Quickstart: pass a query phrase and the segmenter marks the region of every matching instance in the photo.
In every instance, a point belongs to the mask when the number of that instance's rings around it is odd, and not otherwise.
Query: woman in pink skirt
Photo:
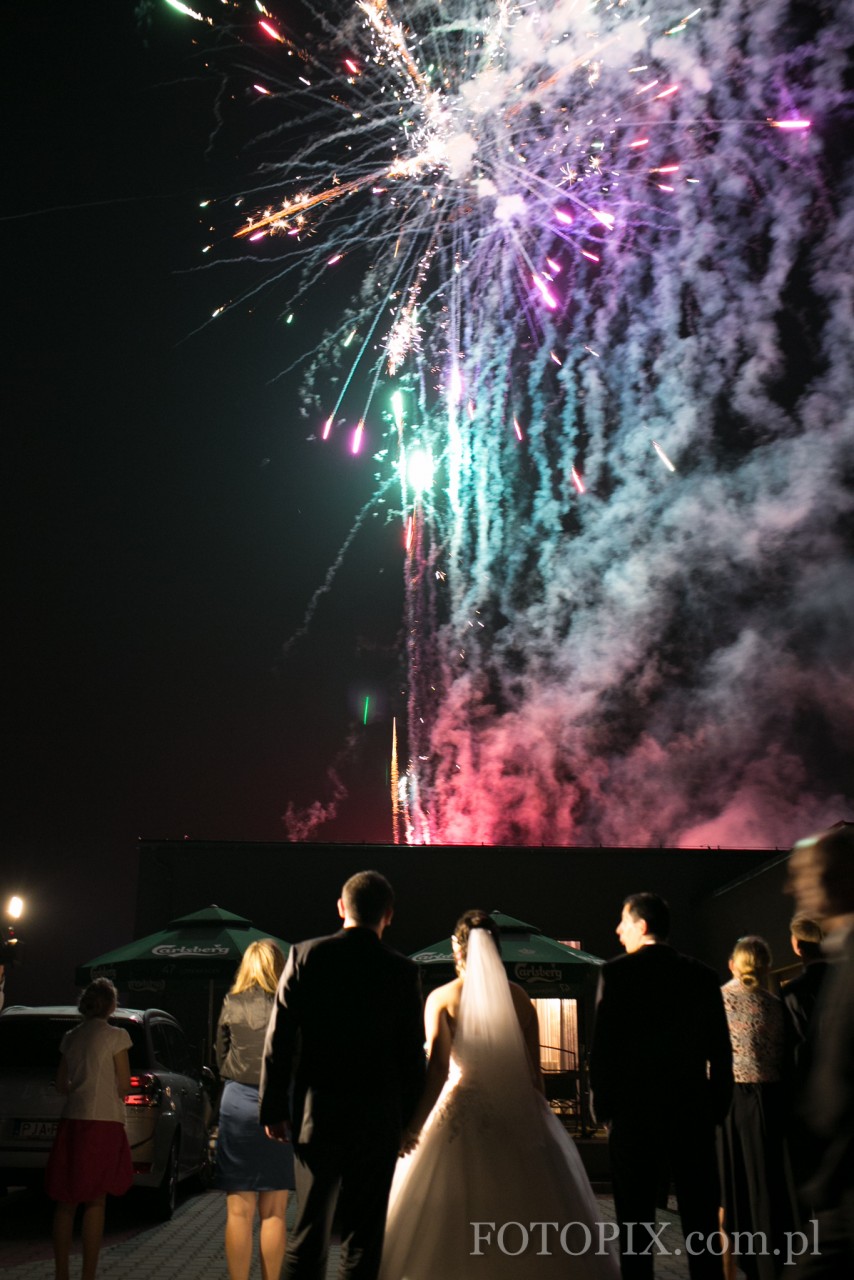
[[[126,1030],[108,1024],[117,1004],[116,988],[108,979],[98,978],[87,987],[79,1003],[82,1022],[64,1035],[60,1047],[62,1055],[55,1087],[67,1097],[46,1171],[46,1190],[57,1203],[52,1227],[56,1280],[67,1280],[76,1206],[83,1204],[82,1238],[83,1250],[82,1280],[94,1280],[103,1233],[105,1194],[122,1195],[130,1188],[134,1174],[125,1128],[124,1096],[128,1091],[130,1077],[128,1051],[132,1040]]]

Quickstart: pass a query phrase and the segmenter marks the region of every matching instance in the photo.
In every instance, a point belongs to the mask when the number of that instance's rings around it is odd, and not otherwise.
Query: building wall
[[[770,850],[652,849],[410,846],[176,841],[141,841],[135,937],[161,929],[172,919],[212,903],[248,917],[256,927],[293,942],[337,929],[336,901],[343,881],[359,869],[374,868],[387,875],[397,891],[396,915],[386,940],[407,955],[449,935],[460,912],[471,907],[499,910],[532,924],[553,938],[579,940],[588,952],[607,958],[620,951],[614,933],[625,894],[648,889],[664,894],[673,908],[672,944],[707,961],[724,977],[736,920],[740,931],[784,937],[791,906],[780,890],[777,877],[757,882],[748,900],[737,887],[715,900],[714,892],[737,881],[754,884],[750,878],[762,865],[781,857]]]
[[[800,963],[791,948],[789,922],[794,912],[793,900],[785,893],[788,853],[777,853],[760,866],[747,871],[732,882],[716,888],[702,903],[698,919],[698,931],[706,941],[705,945],[715,947],[725,960],[739,936],[758,933],[769,943],[773,957],[773,968],[787,978],[800,971]]]

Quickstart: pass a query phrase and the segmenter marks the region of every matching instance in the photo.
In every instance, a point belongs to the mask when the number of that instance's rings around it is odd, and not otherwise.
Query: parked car
[[[134,1166],[134,1186],[148,1188],[158,1216],[168,1219],[174,1209],[179,1181],[194,1175],[207,1179],[211,1166],[210,1126],[213,1073],[207,1068],[195,1068],[184,1032],[172,1014],[156,1009],[142,1011],[119,1008],[109,1022],[128,1030],[132,1043],[129,1053],[131,1076],[129,1090],[124,1100],[128,1138]],[[64,1102],[54,1083],[60,1057],[61,1037],[81,1019],[75,1006],[11,1006],[0,1012],[0,1183],[16,1185],[41,1181]]]

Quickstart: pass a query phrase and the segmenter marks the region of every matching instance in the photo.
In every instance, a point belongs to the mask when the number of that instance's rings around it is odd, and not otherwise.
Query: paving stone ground
[[[223,1248],[226,1197],[217,1191],[197,1192],[186,1191],[171,1222],[153,1224],[145,1218],[144,1203],[134,1199],[135,1193],[109,1206],[106,1233],[98,1271],[99,1280],[213,1280],[227,1277]],[[49,1238],[51,1209],[50,1203],[32,1193],[14,1192],[0,1201],[0,1272],[4,1280],[53,1280],[53,1264]],[[687,1280],[688,1274],[684,1250],[678,1215],[663,1211],[659,1218],[669,1224],[661,1237],[672,1253],[655,1258],[656,1280]],[[614,1222],[613,1199],[602,1193],[597,1196],[603,1221]],[[336,1278],[339,1250],[333,1245],[326,1280]],[[261,1280],[257,1257],[250,1280]],[[72,1277],[81,1264],[72,1260]]]

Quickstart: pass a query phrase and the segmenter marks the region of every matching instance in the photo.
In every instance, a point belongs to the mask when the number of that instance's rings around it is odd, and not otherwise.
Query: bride
[[[429,995],[424,1012],[429,1059],[425,1091],[405,1140],[391,1191],[380,1280],[549,1280],[571,1274],[574,1280],[617,1280],[618,1268],[609,1248],[613,1230],[598,1220],[597,1204],[575,1146],[546,1104],[539,1069],[539,1039],[536,1012],[522,989],[508,982],[499,954],[499,932],[493,920],[483,911],[468,911],[457,923],[452,944],[459,977]]]

